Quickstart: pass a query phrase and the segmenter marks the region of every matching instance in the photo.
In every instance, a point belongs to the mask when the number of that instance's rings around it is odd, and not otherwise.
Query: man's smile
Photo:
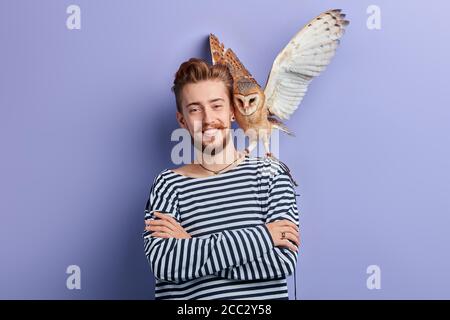
[[[207,138],[213,137],[217,134],[219,130],[220,130],[222,129],[214,128],[210,128],[208,129],[207,129],[202,132],[204,137]]]

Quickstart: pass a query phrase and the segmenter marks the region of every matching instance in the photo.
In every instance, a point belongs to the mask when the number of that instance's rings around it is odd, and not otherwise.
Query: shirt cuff
[[[269,230],[266,224],[262,224],[261,226],[261,230],[263,235],[263,239],[265,240],[267,247],[268,245],[269,250],[273,249],[275,246],[275,244],[273,240]]]

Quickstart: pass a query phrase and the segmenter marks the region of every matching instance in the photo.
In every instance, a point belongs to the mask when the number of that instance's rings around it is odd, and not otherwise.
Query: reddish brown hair
[[[233,101],[232,97],[233,91],[233,80],[231,75],[227,66],[220,64],[210,65],[202,59],[196,58],[190,58],[189,60],[182,63],[176,73],[172,89],[175,95],[177,108],[178,112],[182,112],[181,103],[181,93],[183,88],[186,84],[209,80],[218,80],[223,82],[227,88],[227,92],[231,105],[233,105]]]

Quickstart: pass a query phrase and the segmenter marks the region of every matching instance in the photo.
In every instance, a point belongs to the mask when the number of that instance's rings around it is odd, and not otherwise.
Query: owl
[[[294,133],[281,121],[288,119],[296,111],[304,96],[312,79],[321,74],[334,56],[337,48],[349,22],[345,17],[341,9],[333,9],[322,13],[304,26],[288,43],[275,59],[265,85],[264,90],[239,60],[233,50],[225,47],[213,33],[209,34],[209,40],[212,62],[214,64],[226,64],[233,78],[234,85],[233,90],[233,100],[236,121],[249,139],[249,144],[244,153],[250,154],[257,145],[259,140],[263,141],[266,157],[274,157],[270,150],[270,136],[274,128],[295,137]]]

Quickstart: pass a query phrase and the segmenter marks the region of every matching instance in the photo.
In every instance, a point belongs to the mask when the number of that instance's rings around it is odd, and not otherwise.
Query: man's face
[[[191,135],[195,146],[202,146],[202,152],[206,152],[213,155],[226,146],[229,141],[231,124],[231,118],[233,115],[233,109],[230,103],[225,84],[221,81],[215,80],[209,80],[196,83],[191,83],[184,86],[181,95],[181,103],[182,113],[177,111],[177,118],[180,126],[187,129]]]

